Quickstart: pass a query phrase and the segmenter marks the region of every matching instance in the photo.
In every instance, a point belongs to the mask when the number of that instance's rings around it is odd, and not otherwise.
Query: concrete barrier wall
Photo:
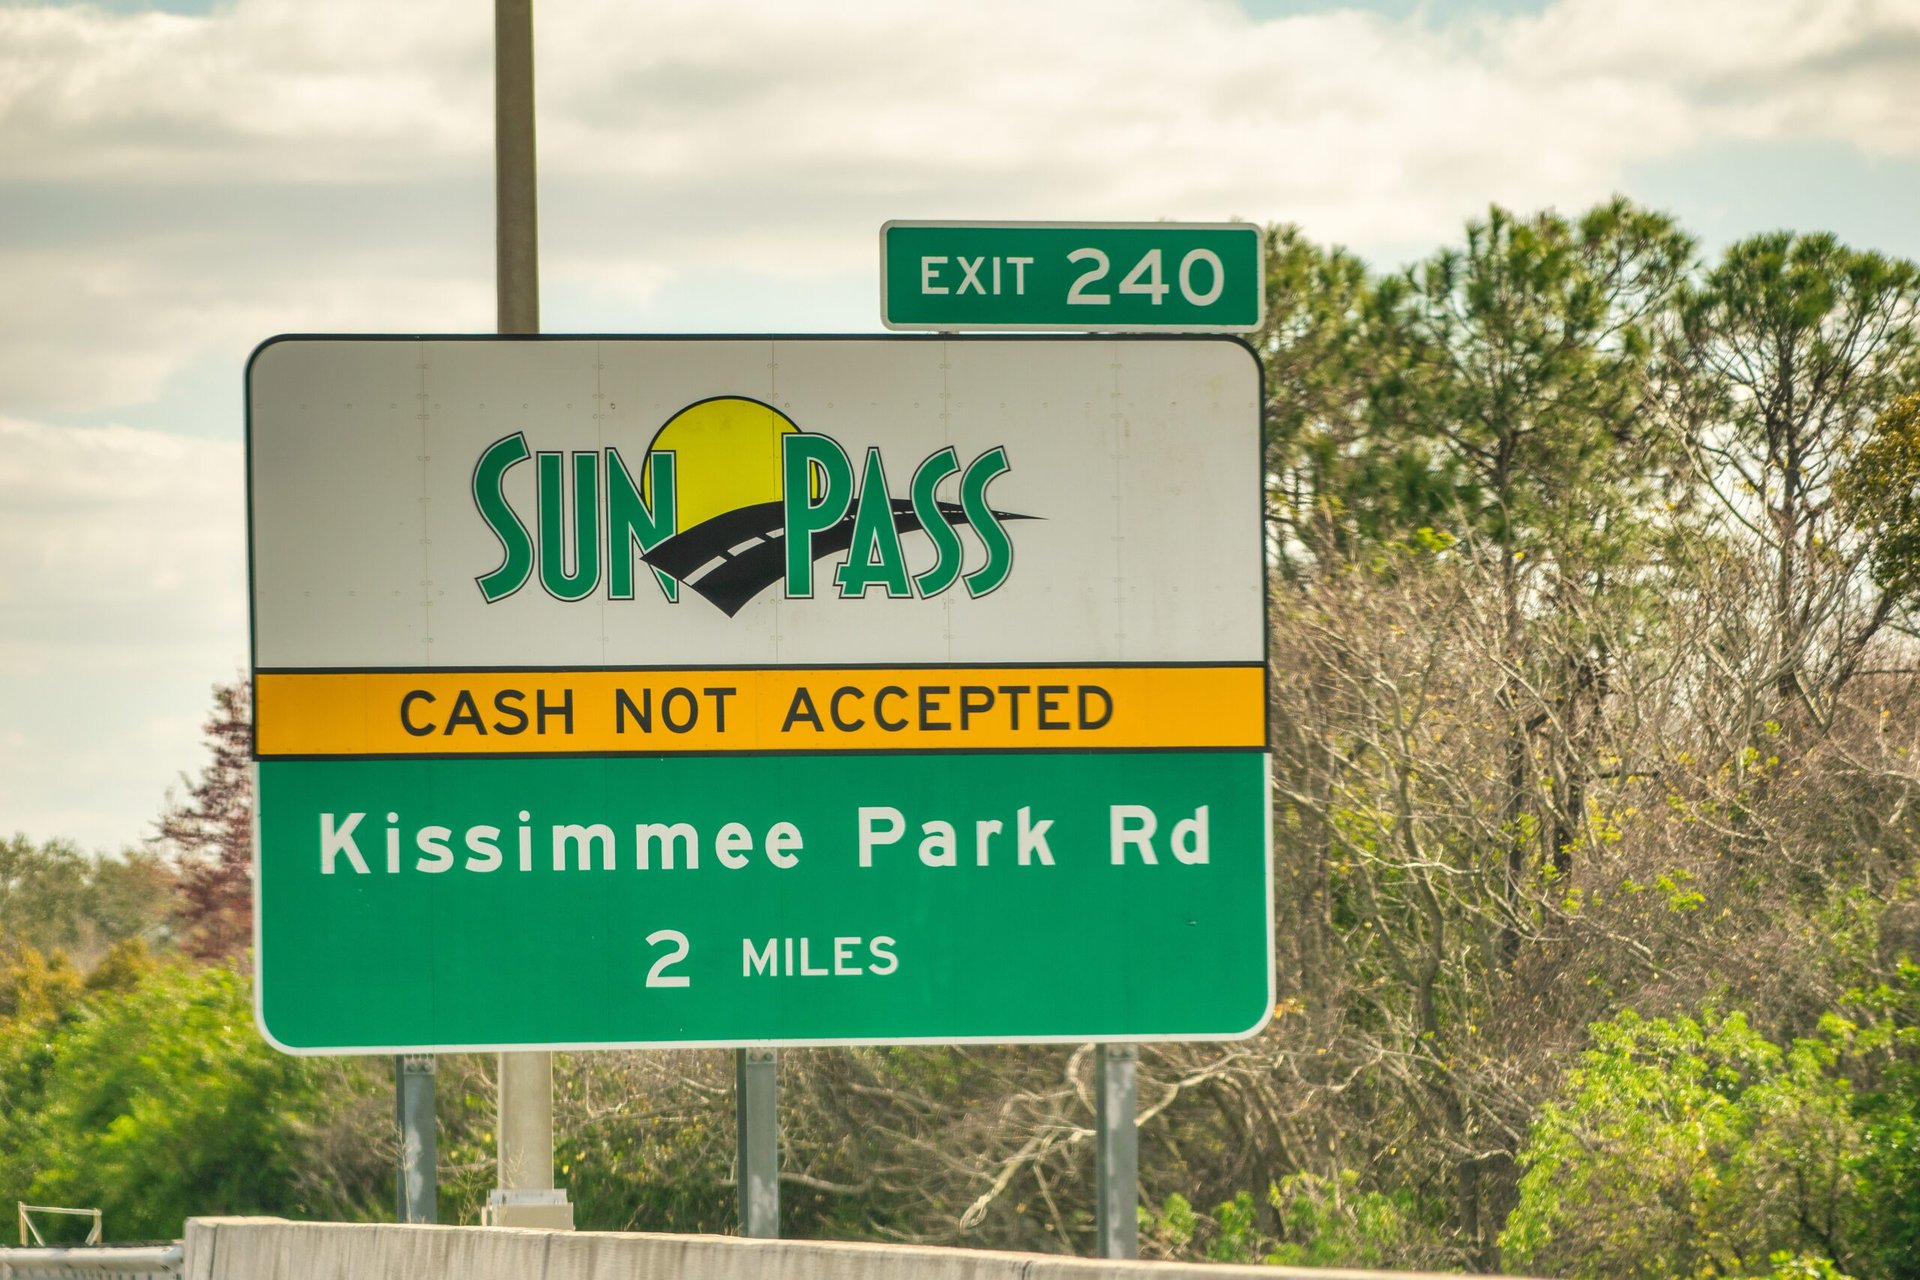
[[[1110,1261],[973,1250],[853,1243],[750,1240],[732,1237],[633,1233],[559,1232],[501,1228],[293,1223],[274,1219],[190,1219],[186,1228],[184,1280],[1149,1280],[1246,1280],[1254,1275],[1272,1280],[1421,1280],[1416,1273]]]
[[[16,1248],[0,1247],[0,1280],[172,1280],[182,1274],[183,1250],[178,1244],[170,1246],[142,1247],[93,1246]]]

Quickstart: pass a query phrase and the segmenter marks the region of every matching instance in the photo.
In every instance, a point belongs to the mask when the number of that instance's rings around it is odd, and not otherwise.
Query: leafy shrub
[[[66,1000],[0,1025],[0,1198],[101,1207],[111,1238],[177,1238],[188,1214],[257,1213],[307,1217],[365,1218],[387,1189],[376,1155],[363,1151],[338,1181],[315,1177],[315,1169],[335,1166],[310,1159],[343,1108],[383,1088],[361,1061],[295,1058],[269,1047],[255,1030],[247,979],[225,968],[150,967],[123,956],[100,989],[83,994],[78,983],[66,984]]]
[[[1665,1277],[1825,1274],[1803,1268],[1848,1261],[1866,1227],[1866,1195],[1857,1169],[1863,1144],[1850,1081],[1837,1070],[1852,1025],[1832,1017],[1823,1036],[1781,1047],[1755,1032],[1740,1013],[1645,1021],[1629,1010],[1591,1028],[1593,1046],[1569,1076],[1562,1100],[1542,1109],[1521,1158],[1526,1170],[1502,1242],[1508,1267],[1533,1267],[1577,1277]]]

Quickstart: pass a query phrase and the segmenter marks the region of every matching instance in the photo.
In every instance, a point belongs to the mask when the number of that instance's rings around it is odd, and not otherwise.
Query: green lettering
[[[1012,542],[997,517],[987,504],[986,491],[992,480],[1010,469],[1004,448],[996,447],[970,462],[963,476],[961,496],[964,513],[986,550],[987,559],[980,568],[966,575],[964,581],[970,596],[977,597],[993,591],[1003,583],[1011,570],[1013,555]]]
[[[848,559],[836,570],[834,577],[841,598],[862,598],[873,584],[884,586],[890,598],[909,598],[912,594],[879,448],[870,446],[865,462]]]
[[[537,457],[538,477],[539,568],[542,585],[554,598],[564,601],[582,600],[598,586],[600,571],[599,543],[598,454],[587,450],[573,453],[572,503],[573,526],[571,539],[566,536],[565,453],[542,451]]]
[[[959,535],[941,512],[937,502],[937,488],[947,477],[959,471],[956,451],[950,446],[926,458],[915,471],[910,489],[914,511],[936,550],[936,558],[932,567],[914,578],[915,585],[922,596],[931,598],[949,588],[959,575],[964,553]]]
[[[676,533],[675,455],[669,450],[647,455],[648,488],[653,496],[651,507],[642,496],[615,446],[605,449],[608,498],[608,592],[613,600],[633,599],[636,550],[641,556]],[[652,571],[667,601],[677,601],[677,580],[657,569]]]
[[[783,529],[786,546],[785,594],[792,599],[812,598],[813,538],[843,518],[852,502],[852,464],[838,443],[826,436],[808,433],[791,433],[782,438]],[[817,501],[812,492],[817,473],[821,483]]]
[[[483,452],[475,468],[471,487],[476,509],[502,546],[503,558],[498,568],[475,579],[485,602],[490,603],[515,593],[525,585],[534,562],[534,548],[529,532],[504,495],[505,472],[531,456],[523,433],[517,433],[497,440]]]

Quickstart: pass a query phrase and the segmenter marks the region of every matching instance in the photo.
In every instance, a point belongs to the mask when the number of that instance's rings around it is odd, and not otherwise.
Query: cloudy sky
[[[1285,221],[1393,267],[1448,241],[1487,202],[1575,210],[1616,191],[1674,212],[1712,249],[1744,234],[1781,227],[1834,230],[1854,245],[1920,257],[1920,0],[841,0],[536,0],[544,318],[548,331],[876,331],[878,226],[888,218]],[[142,840],[180,772],[198,770],[210,688],[247,664],[241,437],[243,363],[262,337],[288,331],[486,331],[492,327],[490,4],[485,0],[118,0],[94,5],[0,0],[0,828],[110,851]]]

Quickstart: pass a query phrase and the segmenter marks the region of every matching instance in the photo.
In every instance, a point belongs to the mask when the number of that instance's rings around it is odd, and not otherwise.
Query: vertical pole
[[[435,1058],[430,1055],[403,1055],[395,1058],[395,1092],[399,1147],[396,1181],[396,1221],[403,1223],[434,1223],[437,1219],[435,1096]]]
[[[497,330],[502,334],[536,334],[540,329],[531,0],[495,0],[495,110]]]
[[[540,328],[539,306],[532,0],[494,0],[497,330],[502,334],[536,334]],[[563,1193],[554,1192],[551,1054],[543,1052],[507,1052],[499,1056],[498,1181],[490,1221],[506,1225],[571,1225],[571,1212]]]
[[[550,1052],[507,1052],[499,1055],[499,1082],[498,1187],[503,1190],[539,1190],[553,1187],[553,1150],[551,1104],[552,1077]]]
[[[1096,1132],[1096,1232],[1098,1256],[1111,1259],[1133,1259],[1138,1257],[1138,1216],[1137,1048],[1131,1045],[1098,1045],[1095,1060]]]
[[[741,1235],[753,1238],[777,1238],[779,1234],[777,1094],[777,1051],[772,1049],[745,1049],[736,1051],[737,1176]]]

